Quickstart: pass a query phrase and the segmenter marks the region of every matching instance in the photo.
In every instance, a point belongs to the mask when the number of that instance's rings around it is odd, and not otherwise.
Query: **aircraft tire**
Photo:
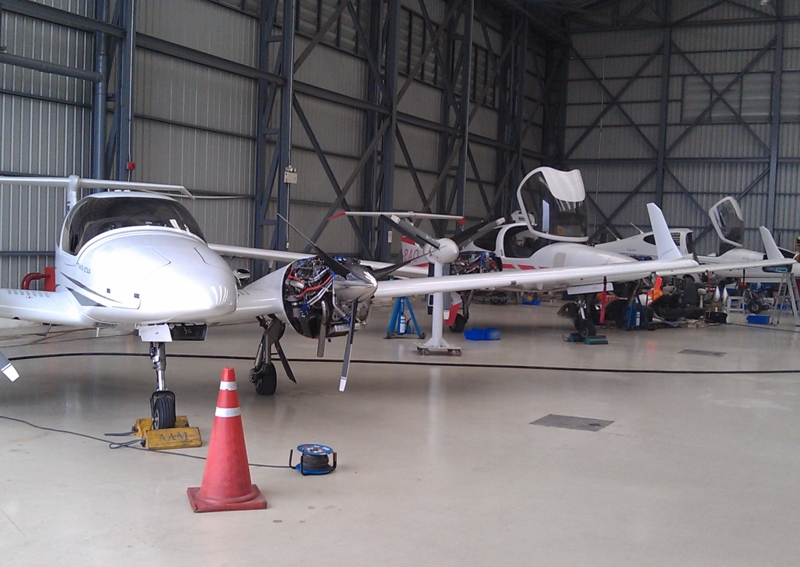
[[[578,318],[575,322],[575,326],[581,339],[585,339],[596,335],[596,327],[591,321]]]
[[[261,369],[259,370],[251,369],[250,374],[250,380],[254,383],[256,392],[260,395],[272,395],[275,393],[277,386],[277,373],[274,364],[270,362]]]
[[[449,326],[449,330],[454,333],[463,333],[465,329],[467,323],[467,319],[460,313],[456,315],[456,316],[453,324]]]
[[[156,395],[153,401],[152,421],[153,429],[169,429],[175,427],[176,419],[176,413],[174,397],[167,395]]]

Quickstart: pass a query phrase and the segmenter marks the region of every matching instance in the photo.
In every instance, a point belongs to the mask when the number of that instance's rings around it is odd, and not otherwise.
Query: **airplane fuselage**
[[[217,254],[209,249],[199,237],[172,229],[157,227],[137,227],[111,230],[93,239],[74,256],[59,247],[56,253],[56,290],[70,293],[80,306],[83,314],[94,322],[102,324],[128,324],[143,325],[165,323],[205,323],[233,312],[236,307],[237,290],[235,280],[228,264]]]

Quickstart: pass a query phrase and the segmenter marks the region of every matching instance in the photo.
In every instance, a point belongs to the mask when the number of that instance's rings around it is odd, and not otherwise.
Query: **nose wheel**
[[[176,423],[176,411],[175,396],[173,392],[165,390],[163,391],[156,391],[151,397],[151,413],[153,429],[165,429],[174,428]]]

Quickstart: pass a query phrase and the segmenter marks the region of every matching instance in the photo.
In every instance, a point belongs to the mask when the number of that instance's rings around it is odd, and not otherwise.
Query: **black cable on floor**
[[[141,445],[141,441],[139,438],[126,442],[109,442],[109,440],[94,436],[73,431],[49,427],[38,425],[22,419],[0,415],[0,419],[20,423],[36,429],[46,431],[71,435],[105,443],[107,443],[110,449],[126,448],[153,453],[189,458],[199,460],[207,460],[205,456],[194,455],[169,451],[152,451],[140,446],[134,446],[137,444]],[[275,465],[256,463],[248,463],[250,467],[264,468],[295,469],[288,465]],[[127,433],[105,433],[106,436],[122,436],[133,434],[129,432]],[[288,460],[291,462],[292,451]]]
[[[504,364],[444,362],[420,361],[396,361],[357,359],[353,359],[351,363],[379,365],[408,366],[435,366],[445,368],[470,368],[547,371],[598,373],[643,374],[673,374],[710,375],[737,375],[752,374],[754,370],[706,370],[644,369],[548,366],[544,365]],[[94,356],[121,356],[144,357],[150,356],[144,353],[110,352],[89,352],[85,353],[64,353],[20,356],[16,357],[8,357],[10,361],[34,360],[65,357]],[[193,354],[169,354],[171,358],[229,360],[254,360],[249,356]],[[318,363],[327,364],[332,363],[341,364],[342,360],[330,359],[314,358],[288,358],[288,362]],[[800,373],[800,369],[780,369],[776,370],[759,370],[758,374],[791,374]]]

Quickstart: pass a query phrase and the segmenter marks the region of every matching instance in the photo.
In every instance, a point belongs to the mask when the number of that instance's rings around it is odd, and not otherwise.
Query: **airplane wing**
[[[602,284],[604,280],[611,281],[631,281],[647,277],[653,274],[660,274],[662,270],[685,268],[694,268],[694,272],[701,272],[697,263],[691,259],[678,259],[676,260],[658,260],[589,267],[562,268],[522,271],[509,271],[418,279],[396,280],[379,282],[374,298],[386,298],[442,292],[451,292],[474,289],[507,288],[507,287],[528,290],[535,289],[539,290],[552,288],[594,284]]]
[[[315,254],[272,250],[213,244],[208,244],[209,248],[220,254],[230,256],[270,261],[287,262],[291,262],[312,257]],[[397,276],[411,278],[422,278],[428,276],[428,269],[409,265],[398,268],[393,274]],[[392,264],[381,262],[366,260],[361,260],[360,263],[377,270],[391,266]]]
[[[31,322],[47,324],[54,324],[79,327],[92,327],[95,322],[82,314],[77,299],[69,292],[59,291],[53,292],[17,289],[0,289],[0,318],[17,319]]]

